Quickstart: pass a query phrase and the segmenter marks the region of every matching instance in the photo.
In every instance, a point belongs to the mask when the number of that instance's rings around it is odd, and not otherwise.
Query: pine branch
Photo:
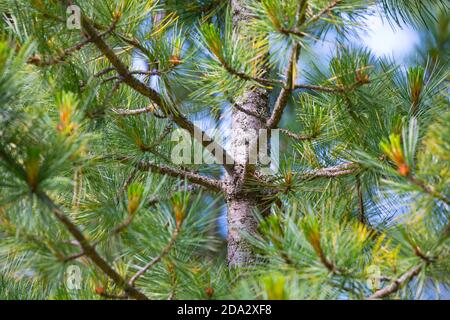
[[[86,255],[84,251],[81,251],[83,252],[73,254],[69,256],[64,258],[63,261],[66,262],[72,261],[82,257]]]
[[[285,108],[288,102],[289,97],[293,90],[292,85],[294,64],[297,64],[297,60],[300,50],[300,46],[298,43],[294,43],[285,74],[285,81],[276,101],[271,115],[267,121],[266,125],[268,129],[272,129],[276,128],[283,114]]]
[[[95,74],[94,75],[95,79],[96,78],[100,77],[106,74],[115,70],[115,68],[113,67],[108,67],[100,71]]]
[[[341,0],[335,0],[331,2],[328,5],[322,9],[316,14],[310,18],[306,21],[305,25],[309,25],[314,22],[318,20],[324,15],[329,12],[341,2],[343,1]]]
[[[146,48],[138,41],[130,38],[118,33],[115,33],[118,37],[128,44],[134,47],[140,51],[146,56],[151,56],[151,55],[150,51]]]
[[[130,279],[129,284],[134,287],[134,284],[142,275],[156,264],[166,255],[167,255],[175,243],[180,231],[181,224],[177,224],[177,225],[173,232],[169,242],[167,244],[159,255],[153,259],[148,263],[141,269]]]
[[[355,90],[355,89],[364,84],[368,83],[368,80],[360,79],[359,78],[356,82],[351,85],[345,86],[340,86],[330,87],[317,85],[303,84],[296,84],[293,89],[304,89],[323,92],[332,93],[348,93]]]
[[[209,147],[215,150],[220,150],[223,152],[216,152],[216,154],[223,154],[222,158],[217,158],[227,171],[233,167],[227,164],[232,157],[228,154],[226,150],[199,128],[197,127],[190,121],[176,108],[172,106],[173,110],[167,106],[157,91],[147,86],[142,82],[134,77],[125,65],[114,52],[99,35],[95,28],[92,26],[87,17],[82,14],[82,25],[85,32],[91,37],[93,42],[97,47],[106,57],[114,67],[124,82],[133,89],[139,93],[147,97],[151,100],[161,109],[168,113],[170,119],[176,123],[180,127],[188,131],[191,136],[199,140],[199,141],[205,148]],[[197,135],[195,132],[202,133]]]
[[[113,51],[100,36],[95,28],[91,24],[88,19],[88,18],[83,15],[81,20],[83,29],[89,36],[97,47],[106,57],[111,63],[122,78],[125,83],[138,92],[154,101],[158,106],[163,106],[162,100],[159,94],[153,89],[148,87],[143,83],[137,79],[133,77],[129,70]]]
[[[125,281],[126,280],[106,262],[89,242],[78,228],[51,199],[43,192],[38,192],[37,195],[40,200],[51,210],[54,215],[66,228],[79,243],[85,255],[91,259],[100,269],[114,281],[114,283],[123,289],[127,295],[133,298],[141,300],[149,300],[146,296],[136,288]]]
[[[79,51],[87,45],[94,41],[92,37],[89,37],[77,44],[71,47],[66,49],[61,53],[56,56],[51,58],[48,60],[42,61],[39,56],[35,55],[31,57],[27,60],[27,63],[35,65],[41,67],[45,67],[58,64],[59,63],[65,61],[66,58],[70,56],[75,52]],[[102,37],[112,32],[115,28],[119,19],[118,17],[115,17],[110,27],[104,32],[97,36]]]
[[[302,181],[309,181],[320,178],[333,178],[352,174],[357,173],[359,169],[357,164],[349,162],[350,163],[346,163],[330,167],[322,168],[305,172],[294,172],[296,178]],[[266,186],[270,191],[270,196],[277,196],[277,194],[286,193],[292,189],[291,178],[285,187],[281,188],[274,187],[270,182],[263,179],[257,178],[257,180],[262,186]]]
[[[423,191],[433,197],[442,201],[448,206],[450,206],[450,199],[449,199],[444,195],[436,191],[430,186],[428,185],[423,181],[417,178],[412,175],[408,175],[407,178],[408,181],[422,189]]]
[[[117,80],[119,82],[123,81],[122,80],[120,76],[118,76],[114,75],[102,80],[102,84],[115,80]]]
[[[378,299],[386,297],[393,293],[397,292],[400,289],[407,283],[419,274],[423,267],[424,266],[420,265],[412,268],[397,279],[395,280],[389,285],[377,291],[369,297],[367,298],[370,300]]]
[[[296,36],[301,37],[307,36],[308,35],[304,32],[298,30],[292,29],[281,28],[277,30],[279,31],[279,32],[286,35],[290,35],[291,34]]]
[[[281,90],[277,98],[271,115],[267,121],[266,125],[268,129],[273,129],[277,127],[280,121],[284,111],[294,87],[293,84],[296,80],[296,75],[294,69],[296,70],[296,66],[300,52],[301,47],[299,42],[295,42],[292,49],[288,62],[286,71],[285,72],[283,85]],[[305,17],[305,13],[307,6],[307,0],[302,0],[299,4],[296,11],[295,16],[296,24],[303,24]],[[296,27],[294,31],[298,31],[298,27]]]
[[[223,190],[222,183],[220,180],[215,179],[200,175],[194,172],[189,171],[181,169],[173,168],[167,166],[162,164],[157,164],[147,161],[143,161],[138,164],[139,169],[158,173],[176,178],[182,178],[187,180],[193,183],[213,190],[219,192]]]
[[[115,235],[121,232],[129,226],[132,222],[133,221],[136,214],[129,214],[125,220],[120,224],[113,229],[111,233],[114,235]]]
[[[280,127],[279,131],[292,138],[299,141],[305,141],[314,139],[314,136],[312,135],[303,135],[297,134],[287,129],[281,128]]]
[[[412,268],[406,272],[400,277],[391,282],[388,286],[377,291],[375,293],[368,297],[369,300],[378,299],[386,297],[396,292],[413,279],[421,272],[426,265],[433,263],[436,259],[426,256],[420,249],[420,248],[414,245],[413,248],[415,254],[426,263],[419,265]],[[443,229],[439,238],[437,242],[437,245],[441,244],[443,240],[445,240],[450,232],[450,221]]]
[[[301,173],[299,175],[300,179],[305,180],[310,180],[318,178],[332,178],[352,174],[357,172],[358,166],[354,163],[348,162],[350,163],[346,163],[330,167],[313,170],[309,172]]]
[[[278,84],[282,84],[282,82],[277,80],[271,79],[267,79],[258,77],[254,77],[243,72],[238,71],[233,68],[222,59],[220,57],[219,61],[225,70],[232,75],[233,75],[242,79],[242,80],[251,81],[267,86],[273,86]]]
[[[97,292],[98,295],[107,299],[124,300],[125,300],[129,298],[125,295],[115,295],[104,292]]]
[[[121,116],[139,115],[140,114],[147,113],[151,113],[156,117],[162,119],[167,118],[163,115],[161,115],[155,112],[156,108],[152,105],[150,105],[150,106],[142,108],[134,109],[112,109],[113,112]]]
[[[165,73],[170,72],[170,68],[169,70],[152,70],[148,71],[142,70],[134,70],[129,73],[139,75],[154,76],[159,76]]]

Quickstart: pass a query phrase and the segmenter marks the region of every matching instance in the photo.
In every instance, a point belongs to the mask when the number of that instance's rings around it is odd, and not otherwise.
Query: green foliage
[[[261,78],[265,75],[264,67],[267,63],[268,43],[268,39],[264,37],[246,37],[234,30],[232,26],[231,17],[228,15],[225,22],[225,26],[223,30],[219,30],[214,24],[205,23],[200,27],[198,39],[202,51],[209,54],[198,63],[198,69],[191,83],[197,88],[192,94],[193,99],[200,102],[218,104],[228,101],[233,101],[233,98],[243,94],[243,92],[251,86],[257,86],[261,84],[256,79]]]
[[[82,299],[121,298],[125,289],[103,272],[60,217],[66,217],[112,270],[128,281],[143,270],[133,285],[153,299],[364,299],[418,267],[416,274],[387,298],[426,298],[430,283],[450,287],[449,198],[450,122],[448,87],[449,71],[442,34],[446,34],[447,3],[436,1],[290,0],[241,1],[248,16],[236,25],[230,8],[222,1],[134,1],[128,0],[76,1],[112,52],[127,68],[125,79],[84,32],[66,29],[66,8],[58,1],[0,0],[0,102],[0,299]],[[174,165],[171,160],[173,117],[183,115],[182,121],[205,120],[197,126],[226,125],[230,109],[256,89],[268,93],[269,113],[283,92],[290,91],[289,112],[282,121],[294,134],[281,139],[280,173],[264,179],[255,174],[245,188],[260,190],[261,202],[269,203],[270,215],[259,217],[258,234],[244,234],[257,254],[256,263],[246,268],[229,269],[225,262],[225,241],[221,233],[224,197],[212,187],[191,182],[189,174],[212,179],[224,176],[223,167],[198,164]],[[440,34],[435,33],[437,53],[404,69],[388,59],[375,57],[368,49],[351,46],[346,41],[376,7],[391,21],[398,24],[431,25],[438,11],[443,15]],[[293,84],[285,76],[293,45],[299,44],[302,62],[304,48],[314,53],[314,45],[325,39],[327,32],[336,32],[340,41],[325,67],[315,58],[306,69],[293,64]],[[68,281],[70,267],[80,268],[80,288],[73,289]],[[162,99],[159,105],[137,91],[150,91]],[[141,81],[139,90],[129,85],[132,79]]]
[[[385,0],[381,1],[383,9],[389,19],[393,22],[399,25],[406,23],[408,23],[416,26],[422,24],[428,24],[436,18],[436,7],[440,10],[448,10],[448,4],[444,1],[434,1],[430,0],[420,1],[396,0]]]

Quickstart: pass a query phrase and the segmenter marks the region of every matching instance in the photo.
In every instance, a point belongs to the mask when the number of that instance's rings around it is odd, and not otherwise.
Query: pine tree
[[[450,286],[449,206],[450,114],[448,107],[449,57],[445,37],[448,32],[448,5],[445,1],[371,0],[247,0],[139,1],[1,0],[0,49],[0,297],[8,299],[221,299],[331,299],[425,298]],[[436,35],[428,56],[407,69],[386,58],[376,58],[369,50],[349,43],[356,31],[365,27],[365,17],[378,11],[394,26],[408,24]],[[280,159],[268,171],[267,164],[249,159],[256,147],[270,155],[274,141],[261,145],[258,133],[265,128],[274,139],[279,132]],[[336,50],[326,66],[312,47],[332,32],[337,38]],[[191,142],[182,151],[188,162],[173,156],[184,138]],[[212,128],[229,128],[221,142]],[[222,227],[228,228],[225,242],[219,233]],[[226,210],[226,223],[220,219]]]

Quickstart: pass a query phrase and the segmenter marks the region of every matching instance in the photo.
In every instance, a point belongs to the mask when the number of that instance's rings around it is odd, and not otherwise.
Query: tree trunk
[[[248,158],[251,151],[257,144],[259,129],[264,128],[264,124],[261,119],[238,110],[234,108],[232,114],[232,123],[230,152],[235,162],[233,169],[226,177],[226,193],[225,197],[228,208],[228,260],[229,266],[241,266],[254,262],[254,256],[249,245],[245,239],[245,234],[254,235],[257,231],[257,222],[254,215],[254,210],[258,208],[260,196],[256,190],[251,190],[244,185],[249,175],[255,171],[256,164]],[[266,90],[258,88],[246,94],[241,100],[236,102],[243,109],[253,111],[263,115],[267,109],[268,103],[268,94]]]
[[[265,116],[268,111],[268,93],[266,89],[258,88],[254,89],[235,99],[235,103],[239,105],[239,109],[233,107],[230,153],[233,156],[234,162],[233,170],[227,174],[226,183],[225,199],[228,207],[228,234],[227,238],[228,248],[228,263],[230,267],[243,266],[253,263],[255,258],[250,245],[245,238],[245,234],[256,235],[258,224],[253,212],[258,208],[260,198],[256,191],[245,188],[245,183],[249,175],[254,171],[257,166],[249,157],[252,148],[256,147],[259,130],[264,128],[265,124],[261,118],[251,115],[239,110],[247,110],[252,114],[256,113]],[[243,0],[231,0],[234,27],[241,30],[245,28],[245,21],[247,20],[245,8],[242,6]]]

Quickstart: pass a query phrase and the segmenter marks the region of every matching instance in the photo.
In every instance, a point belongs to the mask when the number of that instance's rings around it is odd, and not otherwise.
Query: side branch
[[[44,61],[37,55],[34,55],[28,58],[27,63],[35,65],[41,67],[45,67],[57,64],[63,61],[74,53],[81,50],[84,47],[93,41],[93,38],[89,37],[84,40],[76,44],[71,47],[64,50],[56,56]],[[110,27],[104,32],[97,36],[102,37],[110,33],[114,30],[116,26],[118,21],[118,17],[115,17]]]
[[[231,157],[223,147],[222,147],[199,128],[197,127],[175,108],[171,109],[167,107],[158,92],[147,86],[142,82],[136,78],[132,74],[125,65],[114,52],[99,35],[95,28],[92,26],[87,17],[83,15],[82,18],[82,25],[84,30],[92,39],[92,41],[97,47],[106,57],[114,67],[121,78],[123,82],[139,93],[153,101],[160,109],[168,113],[169,118],[180,127],[188,131],[193,138],[200,139],[199,141],[205,148],[209,146],[211,151],[211,149],[223,151],[216,153],[224,156],[220,159],[218,159],[220,163],[227,163],[226,159],[231,159]],[[224,165],[226,170],[230,170],[233,167],[229,165]],[[195,132],[201,133],[198,136]]]
[[[408,181],[422,189],[424,192],[435,198],[440,200],[446,204],[446,205],[450,206],[450,199],[449,199],[444,195],[436,191],[430,186],[428,185],[423,181],[417,178],[410,174],[407,178]]]
[[[126,66],[100,36],[96,29],[92,26],[87,17],[83,15],[81,20],[83,29],[88,35],[92,40],[92,41],[97,47],[106,57],[114,67],[125,83],[138,92],[154,101],[158,106],[163,106],[162,100],[159,94],[153,89],[148,87],[143,83],[134,77],[132,75]]]
[[[288,63],[285,75],[285,82],[278,96],[276,101],[271,115],[267,121],[266,125],[268,129],[276,128],[278,124],[281,119],[283,113],[293,89],[292,82],[294,81],[293,76],[293,70],[297,61],[298,55],[300,51],[300,46],[297,42],[293,47]]]
[[[373,294],[366,299],[372,300],[375,299],[380,299],[388,296],[391,294],[396,292],[413,279],[423,270],[425,266],[430,264],[434,262],[435,260],[424,255],[417,246],[413,246],[414,252],[417,256],[424,260],[425,264],[418,265],[412,268],[397,279],[396,279],[387,286],[377,291]],[[439,245],[447,238],[450,232],[450,221],[444,227],[437,243]]]
[[[276,101],[271,115],[267,121],[266,125],[268,129],[273,129],[277,127],[280,121],[289,98],[293,90],[296,76],[296,66],[300,52],[301,47],[299,42],[297,40],[293,46],[290,56],[285,74],[285,79],[281,90],[278,96]],[[306,0],[302,0],[299,4],[296,13],[295,19],[297,24],[303,24],[304,22],[306,9],[308,4]],[[294,31],[298,31],[297,26]]]
[[[285,134],[285,135],[298,141],[305,141],[314,139],[314,136],[312,135],[303,135],[297,134],[287,129],[281,128],[280,127],[279,131]]]
[[[167,255],[175,243],[177,238],[179,234],[181,225],[177,223],[177,225],[173,232],[169,242],[158,256],[154,258],[141,269],[130,279],[129,284],[134,287],[134,284],[137,280],[140,277],[148,270],[154,266],[156,264],[166,255]]]
[[[318,178],[332,178],[340,176],[349,175],[357,172],[358,168],[356,164],[348,162],[350,163],[346,163],[330,167],[323,168],[315,170],[308,172],[298,174],[302,180],[310,180]]]
[[[156,117],[162,119],[166,118],[166,117],[162,115],[155,112],[156,108],[152,105],[150,105],[150,106],[142,108],[134,109],[113,109],[112,111],[117,114],[121,116],[139,115],[140,114],[147,113],[151,113]]]
[[[229,65],[221,58],[217,57],[223,68],[229,73],[243,80],[248,81],[252,81],[264,86],[273,86],[278,84],[278,85],[282,84],[282,82],[277,80],[261,78],[260,77],[256,77],[246,74],[248,73],[238,71],[233,68]]]
[[[367,298],[370,300],[378,299],[386,297],[395,292],[399,290],[403,285],[407,283],[420,273],[422,269],[422,265],[414,267],[405,273],[400,277],[384,288],[381,289],[377,291],[369,297]]]
[[[139,163],[138,168],[142,170],[147,170],[153,172],[159,173],[165,175],[176,178],[184,178],[193,183],[213,190],[218,192],[222,191],[222,184],[219,180],[211,178],[189,171],[181,169],[173,168],[161,164],[157,164],[150,162],[143,161]]]
[[[368,83],[369,79],[359,79],[354,83],[350,85],[346,86],[338,86],[330,87],[317,85],[303,84],[296,84],[293,89],[304,89],[323,92],[332,93],[345,93],[350,92],[354,90],[358,87],[364,84]]]
[[[66,228],[69,232],[79,243],[85,255],[91,259],[94,263],[120,287],[124,290],[127,295],[133,298],[141,300],[149,300],[146,296],[136,288],[125,281],[126,280],[106,262],[89,242],[78,228],[64,213],[43,191],[36,194],[40,200],[51,210],[54,215]]]
[[[305,24],[308,25],[318,20],[324,15],[328,13],[341,2],[343,1],[341,0],[335,0],[331,2],[326,6],[322,9],[316,14],[307,20]]]

